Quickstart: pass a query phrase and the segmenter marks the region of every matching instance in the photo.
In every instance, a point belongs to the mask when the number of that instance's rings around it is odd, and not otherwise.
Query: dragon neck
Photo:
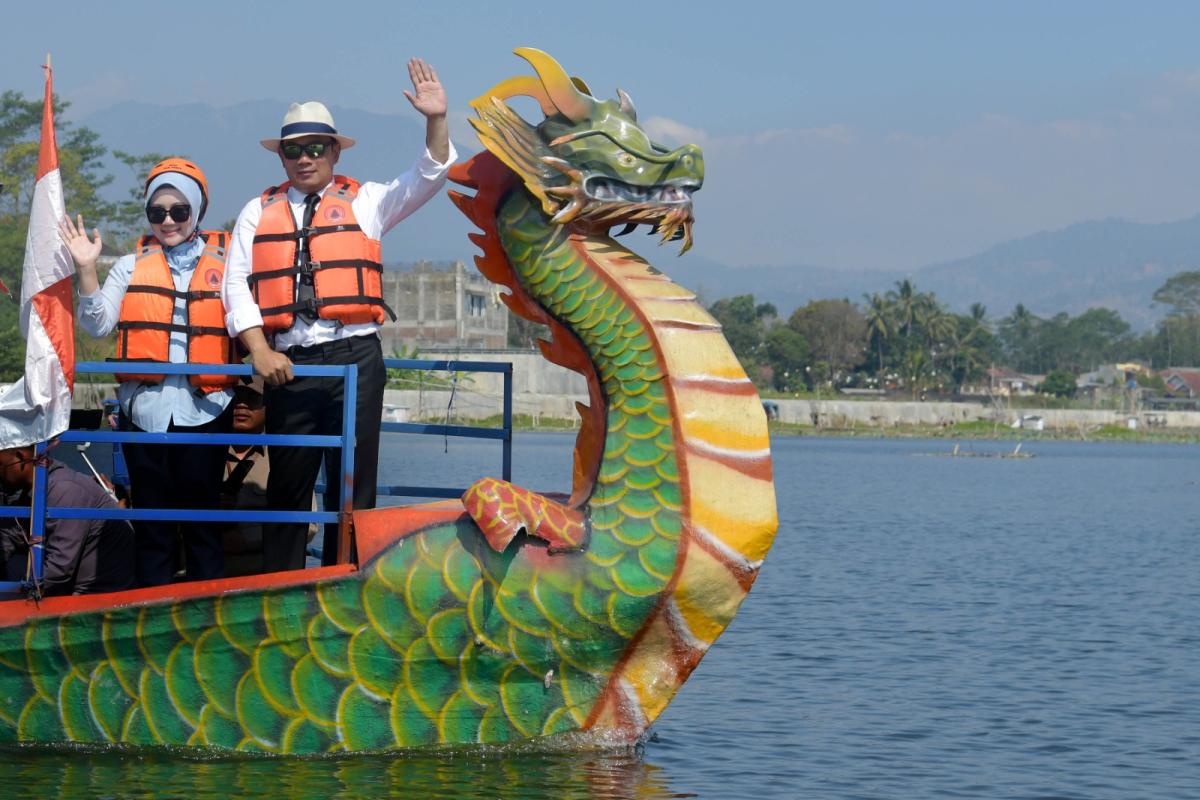
[[[670,603],[702,650],[729,621],[704,609],[704,588],[731,580],[746,592],[777,529],[767,423],[758,395],[711,315],[685,290],[609,237],[554,225],[508,167],[489,151],[453,168],[451,179],[477,193],[450,191],[450,199],[483,231],[470,237],[482,252],[475,262],[486,278],[511,290],[503,299],[517,315],[548,325],[552,336],[541,348],[550,361],[586,374],[592,405],[582,408],[572,505],[585,511],[592,533],[585,557],[600,569],[586,571],[588,584],[610,597],[605,615],[609,620],[643,618],[657,595],[670,586]]]
[[[673,573],[686,502],[679,471],[679,440],[660,337],[645,304],[653,299],[695,305],[694,297],[607,236],[585,235],[551,223],[536,202],[523,191],[513,191],[500,207],[496,226],[502,246],[524,290],[576,336],[594,366],[604,406],[604,440],[587,507],[592,528],[591,552],[603,562],[638,550],[628,581],[636,580],[634,595],[660,590]]]

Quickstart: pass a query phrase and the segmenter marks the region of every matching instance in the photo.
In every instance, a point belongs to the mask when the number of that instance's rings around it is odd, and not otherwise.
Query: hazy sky
[[[15,3],[5,8],[5,46],[0,49],[0,87],[37,95],[44,52],[53,52],[56,87],[80,116],[132,99],[165,105],[318,98],[340,106],[407,115],[405,58],[416,54],[435,64],[450,95],[456,141],[475,147],[464,120],[467,101],[501,79],[528,71],[511,49],[526,44],[548,51],[605,97],[626,88],[653,135],[670,142],[695,141],[705,148],[708,181],[697,199],[697,253],[733,265],[805,263],[835,267],[908,268],[970,254],[997,241],[1113,215],[1144,222],[1168,221],[1200,213],[1200,172],[1192,145],[1200,135],[1200,4],[1071,2],[713,2],[581,3],[238,2]],[[303,63],[287,51],[292,42],[310,49]]]

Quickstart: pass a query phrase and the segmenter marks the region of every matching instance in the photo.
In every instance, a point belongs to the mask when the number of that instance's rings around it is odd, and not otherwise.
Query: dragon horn
[[[514,50],[515,54],[527,60],[535,69],[549,97],[559,112],[574,122],[580,122],[590,117],[595,103],[594,99],[580,91],[560,65],[549,54],[534,48],[522,47]]]
[[[617,87],[617,93],[620,99],[620,110],[629,116],[635,123],[637,119],[637,114],[636,109],[632,100],[628,94],[623,90]]]
[[[531,76],[518,76],[498,83],[487,92],[469,104],[477,110],[488,103],[489,98],[508,99],[515,96],[527,96],[533,98],[539,103],[542,113],[548,116],[557,112],[556,108],[538,79]]]

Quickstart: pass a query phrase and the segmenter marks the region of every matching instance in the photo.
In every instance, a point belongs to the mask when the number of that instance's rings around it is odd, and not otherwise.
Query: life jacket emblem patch
[[[325,209],[324,216],[327,221],[333,222],[337,222],[345,218],[345,210],[338,206],[332,206]]]
[[[220,287],[221,281],[221,275],[219,270],[212,268],[205,273],[204,279],[209,287],[215,289]]]

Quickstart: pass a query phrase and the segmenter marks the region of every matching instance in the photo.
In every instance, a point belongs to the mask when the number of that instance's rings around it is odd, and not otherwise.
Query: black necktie
[[[313,275],[309,267],[309,231],[316,208],[320,200],[320,196],[314,193],[306,195],[305,206],[301,228],[301,237],[298,241],[296,264],[302,270],[298,276],[297,302],[308,304],[308,307],[297,312],[306,322],[313,323],[316,319],[315,294],[313,282]]]

